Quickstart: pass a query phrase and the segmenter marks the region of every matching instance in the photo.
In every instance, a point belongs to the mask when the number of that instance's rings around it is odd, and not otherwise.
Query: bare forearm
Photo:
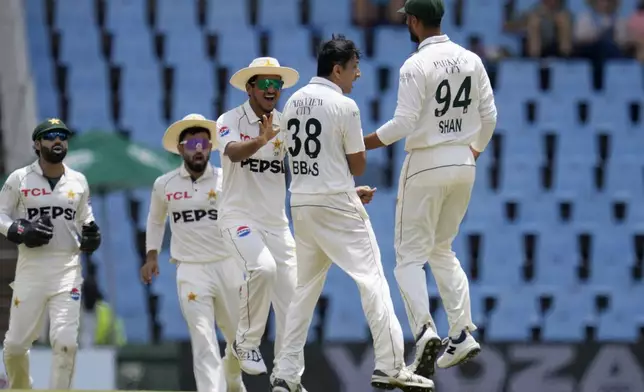
[[[225,147],[225,151],[224,155],[228,156],[232,162],[239,162],[245,159],[249,158],[253,155],[262,147],[266,144],[259,138],[255,138],[250,140],[237,142],[231,142]]]
[[[381,141],[376,132],[374,132],[364,137],[364,142],[366,150],[372,150],[378,148],[385,147],[386,145]]]

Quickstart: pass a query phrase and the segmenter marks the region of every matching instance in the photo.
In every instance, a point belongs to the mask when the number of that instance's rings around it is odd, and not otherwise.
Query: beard
[[[61,152],[54,152],[51,148],[43,147],[41,145],[40,153],[42,158],[47,162],[53,164],[57,164],[62,162],[66,156],[67,152],[67,149],[61,146]]]
[[[409,27],[408,25],[408,29],[410,36],[410,40],[414,43],[419,43],[419,37],[415,34],[413,32],[410,25]]]
[[[204,159],[198,162],[194,162],[194,160],[188,159],[184,156],[184,161],[187,168],[194,172],[199,173],[203,172],[206,168],[208,164],[210,154],[204,156]]]

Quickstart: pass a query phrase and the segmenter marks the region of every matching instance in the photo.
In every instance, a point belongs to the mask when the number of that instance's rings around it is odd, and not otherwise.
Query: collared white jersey
[[[33,221],[42,215],[49,215],[54,226],[53,237],[48,244],[34,248],[28,248],[24,245],[19,245],[19,257],[17,271],[29,267],[21,264],[28,263],[33,260],[52,259],[65,259],[65,267],[75,266],[79,263],[78,258],[82,226],[95,220],[89,200],[90,192],[86,178],[83,174],[72,169],[65,165],[65,171],[53,189],[37,161],[30,165],[16,170],[9,176],[0,192],[0,231],[6,236],[9,228],[16,219],[24,219]],[[39,262],[40,268],[49,268],[44,266]]]
[[[203,175],[194,182],[182,163],[180,167],[158,178],[154,183],[147,222],[146,239],[146,251],[155,250],[160,251],[162,244],[165,227],[166,217],[170,220],[171,238],[170,250],[172,261],[189,262],[210,262],[220,260],[229,257],[228,253],[225,248],[218,224],[218,202],[221,196],[222,184],[222,170],[209,164]]]
[[[233,162],[223,154],[228,143],[249,140],[259,135],[260,121],[247,100],[244,104],[220,116],[217,121],[218,139],[224,178],[223,183],[223,196],[220,202],[220,220],[225,221],[242,223],[250,220],[263,226],[274,227],[283,227],[288,225],[285,209],[286,187],[285,176],[286,172],[284,163],[285,149],[283,136],[281,132],[249,158],[239,162]],[[273,126],[279,126],[280,112],[273,110]]]
[[[355,191],[355,183],[348,164],[346,155],[362,152],[365,148],[361,125],[359,108],[351,98],[344,96],[341,89],[335,84],[324,78],[314,77],[308,84],[294,93],[286,103],[281,121],[281,129],[287,142],[292,177],[290,187],[291,194],[334,194]]]
[[[421,43],[417,51],[406,60],[400,71],[397,106],[393,120],[386,124],[377,131],[379,137],[385,144],[389,144],[406,136],[405,150],[409,151],[442,145],[460,145],[469,146],[476,140],[484,122],[496,122],[496,110],[493,93],[487,73],[479,56],[452,41],[445,35],[428,38]],[[400,122],[394,127],[391,122]]]

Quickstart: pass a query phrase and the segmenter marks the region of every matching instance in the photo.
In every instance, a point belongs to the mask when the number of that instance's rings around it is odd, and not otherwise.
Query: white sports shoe
[[[372,387],[381,389],[390,390],[398,388],[404,391],[411,392],[434,392],[434,385],[433,381],[413,373],[410,369],[404,367],[394,374],[388,374],[379,370],[375,370],[371,378],[371,383]]]
[[[446,338],[443,342],[446,346],[445,352],[440,357],[437,362],[438,367],[445,369],[467,362],[477,356],[481,350],[480,346],[467,330],[463,330],[457,339],[450,338]]]
[[[416,341],[416,348],[414,361],[410,367],[410,370],[419,375],[426,378],[431,378],[435,372],[435,363],[442,344],[441,340],[434,329],[431,325],[425,325],[423,328]]]
[[[250,349],[246,349],[238,347],[236,341],[233,344],[233,355],[238,359],[241,370],[247,374],[252,375],[261,375],[267,373],[267,369],[260,351],[259,348]]]

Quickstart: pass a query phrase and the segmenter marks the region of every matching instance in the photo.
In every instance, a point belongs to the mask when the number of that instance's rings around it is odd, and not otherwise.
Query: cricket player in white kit
[[[171,261],[177,265],[177,291],[183,315],[188,325],[192,347],[195,378],[198,392],[245,392],[238,360],[230,353],[238,322],[239,304],[239,292],[243,282],[243,272],[225,247],[218,224],[218,201],[221,197],[222,183],[222,171],[209,163],[212,141],[216,132],[216,123],[196,114],[191,114],[176,122],[167,129],[163,139],[164,149],[182,156],[183,164],[178,168],[158,178],[152,192],[146,232],[147,261],[141,270],[142,281],[147,284],[159,273],[158,253],[162,245],[166,219],[170,219],[171,237]],[[224,334],[227,344],[223,367],[215,330],[215,320]]]
[[[494,131],[497,113],[490,81],[481,60],[477,55],[450,41],[448,36],[441,34],[440,27],[444,11],[443,0],[407,0],[401,12],[405,13],[412,41],[419,43],[418,50],[406,60],[400,71],[397,107],[393,119],[365,138],[366,149],[378,148],[406,138],[405,147],[407,154],[400,176],[396,214],[395,244],[397,259],[395,274],[404,300],[410,324],[417,339],[414,369],[420,374],[429,377],[434,373],[434,360],[440,348],[440,341],[430,313],[426,281],[422,268],[427,261],[435,278],[450,325],[445,353],[437,361],[438,367],[447,368],[466,361],[480,352],[480,346],[469,333],[477,328],[472,322],[468,280],[451,246],[468,206],[475,177],[475,160],[487,145]]]
[[[300,377],[304,368],[303,351],[309,327],[331,263],[335,263],[354,279],[359,289],[365,314],[374,340],[375,368],[371,381],[374,387],[388,389],[413,387],[423,391],[431,391],[434,385],[432,381],[414,374],[405,367],[403,333],[395,313],[388,285],[383,270],[378,246],[368,215],[361,202],[360,193],[370,199],[373,189],[355,189],[354,176],[364,174],[366,159],[359,109],[352,99],[342,94],[351,92],[353,83],[359,76],[359,52],[353,42],[339,36],[323,44],[319,53],[317,74],[308,85],[297,91],[287,102],[281,123],[281,128],[287,140],[292,176],[290,188],[292,216],[294,224],[298,265],[298,284],[288,312],[284,344],[278,355],[273,373],[272,392],[295,392],[301,390]]]
[[[10,389],[31,389],[28,353],[40,330],[44,312],[48,309],[50,322],[50,339],[52,347],[52,371],[49,384],[50,389],[70,389],[74,371],[80,315],[82,277],[80,255],[81,250],[90,253],[100,246],[100,233],[95,221],[89,201],[90,193],[85,175],[71,169],[62,163],[67,153],[70,131],[60,119],[49,119],[38,125],[32,135],[38,160],[32,164],[11,173],[0,192],[0,231],[11,241],[18,245],[18,258],[15,279],[11,286],[13,290],[8,331],[5,336],[3,357]]]
[[[297,83],[299,75],[295,69],[280,66],[276,59],[266,57],[253,60],[250,66],[237,72],[230,80],[231,85],[247,93],[249,98],[244,104],[220,116],[217,122],[218,130],[217,137],[224,176],[222,197],[220,201],[220,227],[229,250],[245,271],[246,275],[241,295],[242,302],[234,352],[240,360],[242,370],[252,376],[267,372],[259,347],[266,325],[271,303],[274,309],[276,330],[275,353],[279,350],[283,334],[286,314],[296,282],[295,243],[289,228],[285,208],[286,192],[284,156],[285,150],[283,135],[278,135],[280,113],[274,109],[280,97],[281,89],[291,87]]]

